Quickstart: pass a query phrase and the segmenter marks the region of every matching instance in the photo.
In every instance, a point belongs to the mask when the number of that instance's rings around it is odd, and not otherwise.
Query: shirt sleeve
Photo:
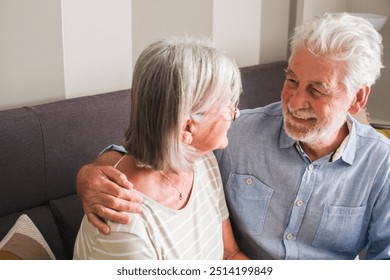
[[[113,144],[112,144],[108,146],[99,153],[99,155],[100,155],[106,152],[111,151],[115,151],[125,154],[126,152],[126,148],[125,150],[124,146],[117,145]]]
[[[222,185],[222,182],[221,184],[221,188],[219,190],[220,193],[219,198],[219,207],[221,215],[222,221],[224,221],[229,218],[229,214],[228,209],[226,203],[224,192]]]
[[[113,260],[117,259],[138,260],[154,260],[158,259],[156,251],[149,237],[143,221],[140,217],[141,216],[133,214],[132,217],[132,221],[130,225],[125,225],[109,222],[111,228],[111,232],[109,235],[99,234],[96,239],[97,241],[91,252],[90,258],[93,259]]]

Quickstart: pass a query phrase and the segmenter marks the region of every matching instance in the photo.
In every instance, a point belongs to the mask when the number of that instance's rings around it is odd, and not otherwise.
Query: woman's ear
[[[193,139],[193,134],[195,133],[196,127],[194,120],[190,117],[185,121],[185,122],[183,126],[181,137],[183,142],[189,145],[192,143]]]
[[[353,100],[349,109],[349,113],[353,115],[356,114],[358,114],[366,105],[368,98],[371,89],[370,86],[363,86],[356,94]]]

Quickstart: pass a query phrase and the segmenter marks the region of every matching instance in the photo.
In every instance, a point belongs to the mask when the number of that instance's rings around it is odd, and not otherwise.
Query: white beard
[[[293,112],[288,108],[287,111],[283,109],[284,119],[284,127],[288,135],[295,140],[306,144],[313,145],[323,142],[328,138],[333,136],[345,123],[347,119],[347,112],[339,109],[335,114],[331,116],[327,116],[322,125],[318,124],[318,118],[314,112],[310,109],[303,109]],[[293,116],[300,119],[307,121],[307,124],[297,123],[293,118]]]

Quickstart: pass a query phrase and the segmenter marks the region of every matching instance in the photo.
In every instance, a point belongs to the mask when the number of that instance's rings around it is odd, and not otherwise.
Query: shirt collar
[[[342,145],[346,142],[344,147],[340,154],[341,154],[341,159],[345,162],[351,165],[354,161],[356,153],[357,138],[356,133],[357,127],[357,123],[352,117],[349,113],[347,119],[349,131],[349,135],[348,136],[344,141]]]
[[[284,124],[283,122],[280,130],[279,139],[279,145],[281,149],[288,148],[292,147],[297,142],[289,136],[288,135],[284,128]]]
[[[347,119],[347,122],[348,134],[345,138],[341,144],[337,149],[332,155],[330,159],[330,163],[331,162],[337,161],[340,157],[341,158],[344,151],[349,141],[349,140],[351,133],[350,134],[352,126],[351,122]]]
[[[349,133],[340,146],[335,152],[331,158],[331,163],[341,158],[345,162],[351,165],[355,159],[356,147],[356,124],[353,118],[348,114],[347,118],[347,122]],[[288,135],[284,128],[283,123],[281,129],[279,136],[279,145],[281,149],[289,148],[296,145],[296,141],[289,136]]]

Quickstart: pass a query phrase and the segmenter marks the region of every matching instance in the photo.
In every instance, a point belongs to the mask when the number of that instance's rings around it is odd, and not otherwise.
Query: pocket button
[[[253,184],[253,180],[251,178],[247,178],[249,179],[246,179],[246,185],[252,185]]]

